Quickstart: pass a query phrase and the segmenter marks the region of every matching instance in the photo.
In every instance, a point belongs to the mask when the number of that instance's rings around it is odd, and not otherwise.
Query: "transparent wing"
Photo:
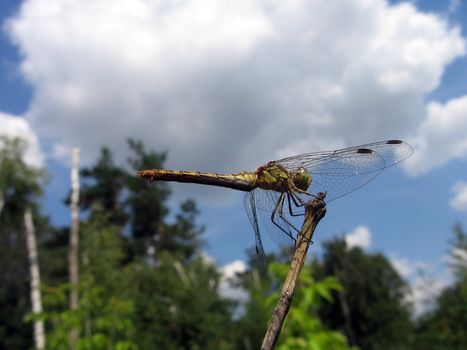
[[[283,248],[289,248],[294,247],[299,230],[303,221],[302,214],[302,207],[298,208],[286,193],[281,193],[273,191],[257,188],[245,195],[245,207],[249,218],[255,232],[257,247],[259,241],[261,244],[261,237],[260,233],[266,232],[274,243]]]
[[[304,167],[312,176],[312,183],[307,192],[315,195],[321,192],[326,192],[326,201],[330,201],[350,193],[368,183],[386,168],[394,165],[409,157],[413,151],[410,145],[402,141],[392,140],[357,146],[339,150],[310,153],[282,159],[274,162],[291,172]],[[260,230],[267,232],[273,241],[281,247],[290,247],[294,245],[302,222],[300,216],[305,212],[302,204],[312,199],[309,195],[297,193],[279,192],[257,188],[245,195],[245,207],[249,218],[255,232],[257,251],[264,253],[261,239]]]
[[[312,183],[308,192],[315,194],[319,192],[327,192],[326,201],[330,201],[350,193],[368,183],[386,168],[394,165],[406,159],[412,154],[413,150],[411,146],[403,141],[395,140],[385,141],[367,144],[334,151],[317,152],[299,155],[282,159],[274,162],[284,167],[289,171],[294,171],[300,168],[304,168],[312,175]]]
[[[256,203],[255,198],[255,191],[250,191],[252,192],[247,192],[244,198],[244,204],[247,215],[255,233],[255,245],[257,254],[261,255],[265,255],[261,237],[260,232],[258,219]]]

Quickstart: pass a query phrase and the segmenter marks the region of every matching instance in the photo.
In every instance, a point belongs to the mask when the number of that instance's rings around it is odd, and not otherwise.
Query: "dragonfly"
[[[400,140],[387,140],[342,149],[301,154],[269,162],[255,170],[229,174],[193,171],[157,169],[139,171],[137,175],[151,181],[172,181],[184,183],[192,183],[224,187],[246,192],[244,199],[244,206],[255,234],[256,251],[259,255],[264,255],[260,226],[265,228],[271,238],[280,246],[293,246],[296,242],[299,232],[295,219],[304,215],[306,203],[324,192],[327,203],[353,192],[371,181],[385,169],[401,162],[412,155],[414,149],[407,143]]]

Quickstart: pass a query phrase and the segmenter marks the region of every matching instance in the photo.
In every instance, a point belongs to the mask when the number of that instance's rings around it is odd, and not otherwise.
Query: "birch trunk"
[[[79,187],[79,161],[80,153],[79,148],[74,147],[72,151],[71,183],[72,190],[70,207],[71,213],[70,245],[69,256],[69,275],[71,287],[70,298],[69,302],[70,310],[74,310],[78,308],[79,303],[78,294],[79,270],[78,250],[79,242],[79,210],[78,206],[80,185]],[[71,344],[74,344],[76,339],[78,338],[78,330],[75,329],[70,332],[70,338]]]
[[[32,310],[34,314],[38,314],[42,312],[42,304],[40,286],[40,276],[36,240],[34,226],[30,209],[28,207],[24,214],[24,221],[25,227],[27,248],[29,261],[31,280],[31,298]],[[44,324],[42,320],[34,320],[34,334],[35,348],[38,350],[43,350],[45,346],[45,341]]]

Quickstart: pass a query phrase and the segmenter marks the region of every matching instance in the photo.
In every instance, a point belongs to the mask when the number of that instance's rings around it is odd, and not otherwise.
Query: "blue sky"
[[[53,176],[44,200],[44,209],[56,224],[68,224],[69,212],[61,203],[69,188],[69,151],[74,144],[81,148],[84,165],[94,160],[101,145],[108,145],[115,151],[119,162],[123,162],[127,152],[125,140],[129,137],[143,140],[149,148],[169,151],[167,167],[174,168],[228,172],[253,169],[270,160],[293,154],[344,147],[392,138],[405,139],[415,147],[414,156],[402,166],[388,169],[374,181],[356,192],[329,204],[327,215],[318,228],[311,252],[319,253],[322,242],[336,235],[347,234],[349,241],[371,251],[384,251],[407,278],[417,283],[416,269],[422,268],[437,278],[440,286],[449,280],[445,263],[452,226],[459,221],[467,227],[467,58],[466,53],[467,1],[372,1],[354,0],[337,4],[326,1],[301,1],[273,5],[267,1],[214,2],[201,0],[183,2],[147,1],[25,0],[21,9],[18,1],[3,0],[0,4],[1,35],[0,42],[0,133],[27,137],[32,145],[28,157],[32,164],[44,164]],[[245,250],[255,242],[243,208],[243,196],[228,190],[180,184],[173,184],[172,208],[185,197],[193,197],[203,210],[199,222],[206,225],[207,253],[223,265],[245,258]],[[273,248],[266,237],[266,248]]]

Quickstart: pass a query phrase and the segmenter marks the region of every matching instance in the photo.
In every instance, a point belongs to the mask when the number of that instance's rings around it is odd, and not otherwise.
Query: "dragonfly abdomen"
[[[191,183],[211,185],[222,187],[230,188],[243,191],[252,191],[256,186],[257,175],[253,172],[243,172],[235,174],[223,174],[207,172],[158,169],[153,169],[151,170],[145,170],[138,172],[138,176],[149,179],[151,181],[171,181],[185,183]]]

